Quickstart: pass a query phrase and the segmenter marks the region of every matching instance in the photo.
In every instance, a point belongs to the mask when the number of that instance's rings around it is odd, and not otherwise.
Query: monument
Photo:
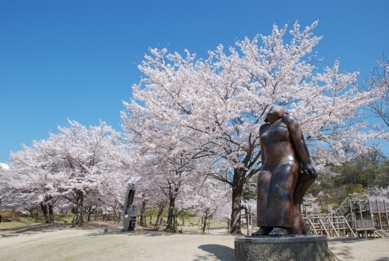
[[[262,166],[258,175],[257,196],[257,223],[259,230],[253,233],[251,237],[241,237],[235,239],[235,260],[239,261],[248,260],[337,260],[328,250],[326,236],[319,236],[307,235],[300,208],[305,192],[316,178],[317,174],[310,157],[299,122],[294,117],[290,115],[287,109],[281,106],[273,106],[266,115],[265,123],[260,128],[260,142]]]
[[[133,203],[135,192],[135,185],[132,183],[128,183],[128,185],[126,193],[124,206],[123,213],[123,231],[133,231],[135,228],[136,223],[137,209],[135,205],[133,205]]]

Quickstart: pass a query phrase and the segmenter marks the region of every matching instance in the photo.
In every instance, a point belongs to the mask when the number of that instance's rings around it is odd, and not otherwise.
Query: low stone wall
[[[268,236],[253,237],[249,236],[243,237],[235,237],[235,261],[252,261],[254,260],[259,261],[281,261],[285,260],[292,261],[290,260],[298,261],[302,260],[307,261],[333,261],[338,260],[334,254],[328,249],[327,239],[326,236],[312,235],[293,235],[289,236],[274,237]]]

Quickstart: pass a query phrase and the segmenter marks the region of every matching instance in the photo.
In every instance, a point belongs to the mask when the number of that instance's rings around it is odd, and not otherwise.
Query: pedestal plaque
[[[336,257],[328,248],[326,236],[312,235],[292,235],[288,236],[283,236],[277,237],[269,236],[253,237],[249,236],[235,237],[235,261],[282,261],[286,260],[291,261],[334,261],[338,260]]]

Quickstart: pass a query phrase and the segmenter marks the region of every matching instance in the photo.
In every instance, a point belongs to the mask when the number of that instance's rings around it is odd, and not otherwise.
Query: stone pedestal
[[[279,236],[281,237],[265,236],[255,237],[249,236],[235,237],[235,261],[281,261],[287,260],[290,261],[333,261],[338,260],[334,254],[328,249],[327,239],[326,236],[312,235],[292,235],[288,236]]]

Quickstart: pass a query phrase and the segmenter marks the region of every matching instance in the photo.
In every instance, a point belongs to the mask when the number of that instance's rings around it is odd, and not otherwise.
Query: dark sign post
[[[126,192],[124,208],[123,215],[123,230],[126,231],[133,231],[135,228],[137,212],[137,209],[135,205],[133,205],[134,196],[135,192],[135,185],[132,183],[128,183],[127,192]]]

